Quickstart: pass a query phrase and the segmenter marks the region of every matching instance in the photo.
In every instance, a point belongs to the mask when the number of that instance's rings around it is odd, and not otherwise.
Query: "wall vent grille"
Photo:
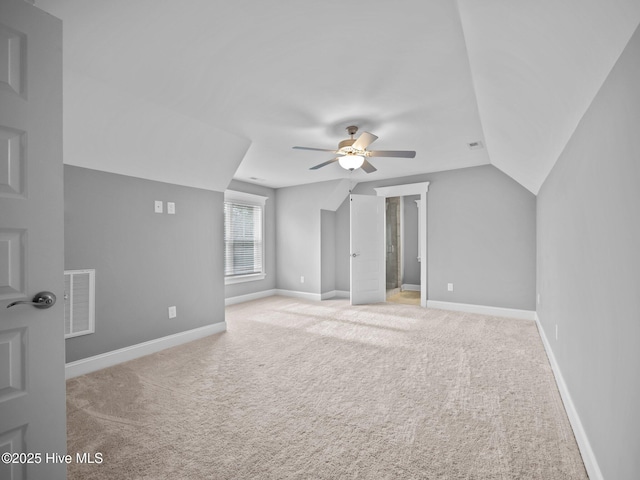
[[[85,270],[69,270],[65,271],[65,288],[64,299],[65,321],[65,339],[68,338],[94,333],[95,329],[95,270],[91,269]]]

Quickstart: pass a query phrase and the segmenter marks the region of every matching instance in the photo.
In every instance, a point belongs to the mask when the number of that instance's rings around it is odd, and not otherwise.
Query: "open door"
[[[0,479],[59,480],[66,478],[66,465],[48,455],[66,455],[66,443],[64,313],[63,308],[64,283],[62,127],[62,25],[60,21],[23,0],[1,0],[0,5],[0,453],[4,454],[0,463]],[[57,297],[42,295],[39,306],[30,304],[39,292],[48,291]]]
[[[383,197],[363,195],[350,195],[350,255],[350,281],[351,305],[385,302],[386,297],[385,278],[385,219],[384,215],[385,201]]]

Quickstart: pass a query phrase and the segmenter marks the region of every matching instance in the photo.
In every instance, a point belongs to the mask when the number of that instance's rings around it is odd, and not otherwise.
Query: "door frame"
[[[381,187],[374,187],[377,196],[386,197],[402,197],[412,195],[420,195],[420,199],[418,202],[418,216],[419,220],[418,225],[419,238],[420,270],[421,283],[420,290],[420,303],[422,307],[426,308],[427,304],[427,240],[426,201],[428,189],[430,182],[419,182],[421,183],[404,184]]]

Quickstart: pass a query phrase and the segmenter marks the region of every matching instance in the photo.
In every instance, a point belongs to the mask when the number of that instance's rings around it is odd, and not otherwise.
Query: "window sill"
[[[259,274],[240,275],[242,276],[225,277],[225,285],[235,284],[240,283],[262,280],[266,277],[266,273],[257,273]]]

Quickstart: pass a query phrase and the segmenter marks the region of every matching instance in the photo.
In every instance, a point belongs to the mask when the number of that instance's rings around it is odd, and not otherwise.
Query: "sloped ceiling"
[[[232,178],[275,187],[349,178],[353,181],[374,180],[492,163],[535,194],[640,21],[640,0],[574,0],[529,2],[508,0],[448,0],[376,2],[357,0],[294,1],[290,0],[179,1],[121,0],[36,0],[36,5],[64,20],[65,163],[195,187],[223,190]],[[292,145],[333,148],[347,136],[345,128],[352,123],[379,136],[374,149],[416,149],[416,159],[373,158],[377,173],[347,172],[335,164],[313,172],[308,168],[332,157],[330,153],[291,150]],[[470,149],[467,143],[481,141],[486,148]]]

